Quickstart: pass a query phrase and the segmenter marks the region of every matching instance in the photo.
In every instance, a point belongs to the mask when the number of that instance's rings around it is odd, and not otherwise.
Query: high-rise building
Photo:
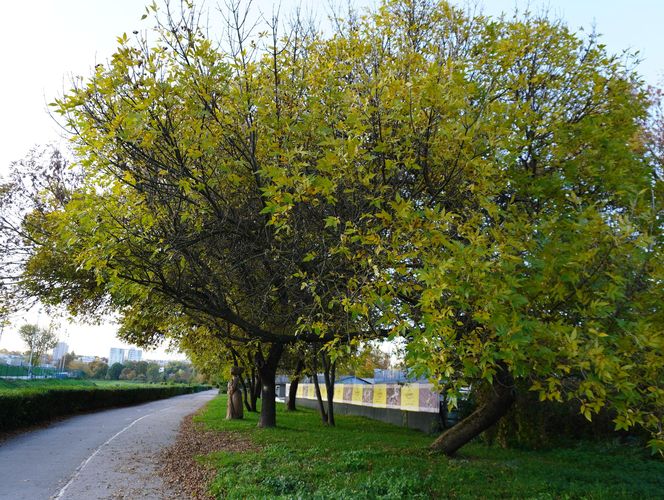
[[[111,348],[110,352],[108,365],[111,366],[115,363],[123,363],[126,361],[142,361],[142,350],[134,348],[127,349],[119,348]]]
[[[142,359],[142,350],[133,348],[131,348],[126,351],[126,360],[131,361],[141,361]]]
[[[123,363],[125,359],[125,354],[126,350],[121,348],[110,348],[109,361],[108,365],[111,366],[116,363]]]
[[[53,350],[53,361],[56,362],[63,358],[67,353],[68,351],[69,345],[65,342],[58,342]]]

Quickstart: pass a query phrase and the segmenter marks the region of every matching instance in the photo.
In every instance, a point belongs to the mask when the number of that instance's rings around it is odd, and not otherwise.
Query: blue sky
[[[72,75],[87,75],[96,62],[103,61],[112,54],[117,36],[150,26],[149,21],[139,21],[145,7],[142,0],[22,0],[3,2],[0,6],[0,57],[3,69],[0,81],[0,176],[8,173],[10,161],[21,159],[32,145],[61,141],[59,128],[47,112],[47,104],[66,89]],[[529,7],[534,13],[545,9],[554,17],[564,19],[573,31],[583,27],[588,31],[595,25],[610,52],[619,53],[625,49],[638,50],[643,61],[638,69],[649,84],[655,85],[664,78],[664,0],[484,0],[484,13],[495,15]],[[69,341],[77,353],[107,355],[109,346],[121,345],[114,337],[115,326],[109,324],[94,327],[67,325]],[[25,316],[28,321],[35,321],[35,314],[17,315],[14,326],[5,331],[0,343],[0,348],[23,349],[15,332]],[[286,13],[296,4],[312,10],[319,5],[328,5],[327,0],[281,0],[281,12]],[[272,0],[253,0],[253,7],[269,14],[273,5]],[[357,5],[373,5],[373,1],[361,0]],[[150,357],[163,357],[161,351]]]

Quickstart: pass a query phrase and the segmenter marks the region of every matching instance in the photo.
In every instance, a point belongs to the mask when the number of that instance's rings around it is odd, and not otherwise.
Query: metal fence
[[[26,364],[16,365],[0,364],[0,378],[18,378],[22,379],[29,378],[72,378],[76,376],[76,372],[63,371],[53,367],[35,366],[30,370],[29,364],[25,363]]]

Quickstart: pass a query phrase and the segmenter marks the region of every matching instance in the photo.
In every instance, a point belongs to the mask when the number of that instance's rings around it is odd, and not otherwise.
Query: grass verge
[[[479,498],[586,498],[593,499],[641,497],[646,498],[661,498],[664,491],[664,463],[650,457],[644,449],[611,443],[595,443],[581,442],[572,447],[539,451],[509,450],[477,444],[467,445],[457,459],[451,459],[429,452],[428,447],[432,438],[421,433],[360,417],[338,416],[336,428],[325,428],[314,411],[305,408],[293,413],[286,412],[284,405],[278,405],[278,429],[257,429],[258,414],[248,413],[242,421],[225,421],[226,398],[221,396],[211,402],[205,411],[195,418],[208,429],[235,432],[249,438],[258,449],[242,452],[221,450],[199,458],[200,463],[217,468],[218,472],[209,490],[216,498],[315,498],[324,499]]]

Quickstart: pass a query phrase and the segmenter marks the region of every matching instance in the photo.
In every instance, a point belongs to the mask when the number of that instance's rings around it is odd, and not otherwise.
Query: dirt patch
[[[213,467],[203,464],[196,460],[197,456],[205,455],[219,451],[244,452],[258,449],[248,438],[244,437],[237,433],[205,430],[202,423],[193,421],[194,413],[184,418],[181,424],[175,444],[165,449],[160,455],[159,460],[162,475],[166,484],[178,498],[189,498],[201,500],[213,499],[207,492],[209,485],[216,475],[216,471]]]

